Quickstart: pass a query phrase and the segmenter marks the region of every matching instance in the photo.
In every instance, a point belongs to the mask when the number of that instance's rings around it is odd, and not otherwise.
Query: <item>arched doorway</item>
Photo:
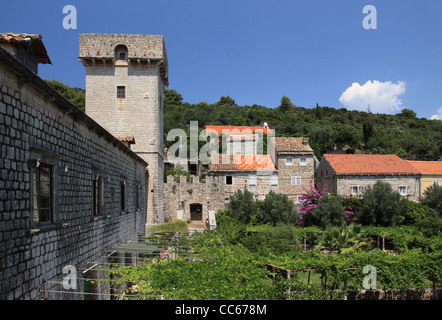
[[[192,203],[194,204],[190,204],[190,220],[193,221],[201,221],[203,220],[202,213],[202,204],[196,203]]]

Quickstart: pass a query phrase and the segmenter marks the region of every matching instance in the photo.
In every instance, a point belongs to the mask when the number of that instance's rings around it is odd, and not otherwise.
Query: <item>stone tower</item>
[[[163,177],[164,170],[163,153],[163,100],[164,90],[168,83],[168,64],[163,35],[95,34],[80,34],[79,43],[79,59],[86,68],[86,113],[115,136],[124,141],[132,141],[131,149],[148,163],[146,188],[147,202],[146,225],[154,225],[164,222]]]

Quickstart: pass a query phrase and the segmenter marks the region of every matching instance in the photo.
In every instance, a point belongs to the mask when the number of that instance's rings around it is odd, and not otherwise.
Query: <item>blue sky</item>
[[[179,91],[186,102],[195,103],[203,101],[210,103],[218,101],[221,96],[230,96],[240,105],[278,106],[283,95],[288,96],[296,105],[312,109],[318,102],[320,106],[365,110],[370,105],[371,111],[395,114],[403,107],[412,109],[421,117],[442,119],[442,0],[312,0],[306,1],[284,0],[222,0],[92,1],[58,0],[46,1],[16,0],[3,3],[0,15],[0,32],[40,33],[54,65],[41,65],[39,71],[41,78],[59,80],[71,86],[84,88],[85,71],[78,59],[78,33],[121,33],[164,34],[169,63],[170,88]],[[65,16],[62,12],[64,5],[74,5],[77,10],[77,29],[64,29],[62,23]],[[376,9],[377,29],[364,30],[362,22],[367,15],[362,12],[365,5],[373,5]]]

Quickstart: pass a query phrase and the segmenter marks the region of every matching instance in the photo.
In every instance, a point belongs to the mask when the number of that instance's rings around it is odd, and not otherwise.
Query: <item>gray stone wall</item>
[[[63,266],[84,267],[118,243],[133,239],[136,234],[144,231],[146,203],[145,198],[145,162],[102,128],[49,87],[36,75],[23,69],[22,65],[9,58],[5,51],[0,51],[0,59],[0,199],[0,294],[2,299],[41,299],[43,280],[61,280]],[[46,226],[35,225],[33,219],[33,209],[35,205],[31,191],[37,159],[40,163],[49,162],[53,165],[53,183],[54,221]],[[94,216],[92,209],[92,180],[98,176],[103,179],[103,203],[101,216]],[[123,181],[126,189],[126,209],[121,211],[120,190]]]
[[[394,191],[398,191],[399,187],[406,187],[406,198],[413,201],[418,201],[420,192],[420,177],[418,174],[414,175],[388,174],[375,174],[371,175],[367,174],[363,175],[340,175],[335,172],[328,162],[322,160],[317,169],[317,185],[320,190],[326,187],[328,192],[332,192],[345,197],[356,196],[358,195],[352,195],[352,187],[358,187],[360,193],[357,197],[361,197],[364,189],[368,186],[373,186],[378,180],[389,183]]]
[[[226,208],[226,198],[225,187],[223,177],[217,177],[207,176],[205,181],[201,182],[198,176],[192,176],[190,181],[188,183],[186,177],[182,176],[179,183],[174,182],[172,176],[167,176],[167,183],[164,184],[165,197],[164,206],[165,217],[171,220],[178,219],[185,221],[191,221],[190,208],[190,204],[201,204],[202,208],[202,221],[205,223],[209,217],[210,210],[214,215],[218,210],[222,210]]]
[[[147,210],[147,225],[155,225],[164,222],[163,203],[163,174],[164,170],[163,149],[163,101],[164,89],[167,84],[167,57],[163,37],[159,35],[94,34],[80,34],[79,49],[79,56],[86,69],[86,113],[116,137],[134,136],[135,144],[130,148],[148,163],[149,179],[149,190]],[[123,45],[127,47],[127,60],[115,60],[115,50],[118,45]],[[125,97],[121,99],[117,98],[117,86],[125,86]]]
[[[314,185],[315,183],[314,176],[315,178],[315,162],[313,153],[283,152],[279,152],[277,155],[277,165],[280,185],[279,189],[280,193],[285,194],[296,203],[298,202],[298,194],[305,192],[303,188],[304,186],[308,191],[310,184]],[[294,176],[301,178],[301,185],[292,185],[291,180]],[[291,165],[287,164],[287,159],[291,159]],[[305,163],[301,163],[301,159],[305,159]]]

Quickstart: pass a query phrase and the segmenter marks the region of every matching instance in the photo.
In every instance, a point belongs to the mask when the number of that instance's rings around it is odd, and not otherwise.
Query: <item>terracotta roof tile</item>
[[[261,129],[264,134],[267,134],[271,132],[270,128],[263,129],[265,128],[261,126],[230,126],[210,125],[206,125],[206,130],[207,132],[211,131],[215,131],[219,136],[223,133],[228,134],[246,134],[255,133],[256,130],[261,131]]]
[[[26,46],[30,46],[36,58],[38,63],[47,64],[52,64],[52,63],[48,55],[45,47],[42,41],[42,36],[38,34],[14,33],[0,33],[0,43],[13,43]]]
[[[124,142],[130,143],[131,144],[135,144],[135,140],[133,136],[127,136],[125,137],[116,137],[119,141]]]
[[[442,174],[442,161],[406,161],[409,163],[419,171],[422,173],[427,174]]]
[[[212,157],[212,160],[209,166],[209,170],[216,171],[276,171],[276,169],[270,156],[268,155],[241,155],[216,155]],[[219,160],[217,164],[215,160]]]
[[[339,174],[370,174],[413,173],[420,173],[417,169],[407,162],[403,160],[396,155],[383,155],[361,154],[324,154],[323,158],[327,160],[335,171]]]
[[[220,155],[216,154],[211,156],[211,161],[209,165],[209,170],[220,171],[237,171],[238,169],[236,162],[233,156],[234,155]]]
[[[270,156],[268,155],[236,155],[236,162],[239,170],[250,170],[257,171],[255,170],[275,171],[276,169]]]
[[[280,151],[278,152],[285,151],[285,152],[292,151],[309,151],[314,152],[308,143],[308,140],[304,140],[307,138],[299,137],[276,137],[275,140],[275,145],[276,151]],[[307,141],[307,143],[303,143],[303,141]]]

